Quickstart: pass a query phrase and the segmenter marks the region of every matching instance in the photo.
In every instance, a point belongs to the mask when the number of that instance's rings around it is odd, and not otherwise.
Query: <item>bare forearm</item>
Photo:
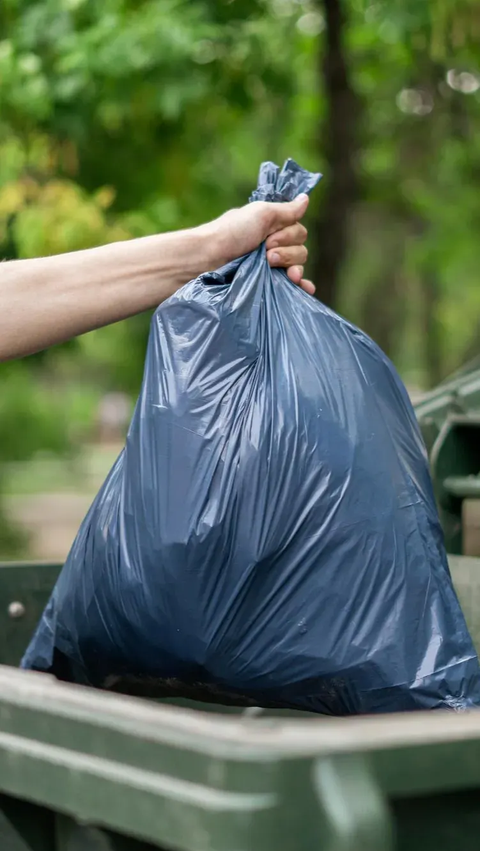
[[[23,356],[156,306],[192,278],[215,265],[214,234],[206,227],[118,243],[94,249],[46,258],[7,262],[0,265],[0,360]]]
[[[252,251],[266,240],[267,258],[272,266],[287,268],[289,277],[311,294],[315,290],[312,283],[303,279],[303,265],[308,254],[304,245],[307,230],[298,222],[307,209],[308,197],[300,194],[294,201],[283,203],[255,202],[237,210],[231,210],[215,221],[194,229],[113,244],[99,248],[47,258],[0,263],[0,361],[23,356],[156,306],[192,278]]]

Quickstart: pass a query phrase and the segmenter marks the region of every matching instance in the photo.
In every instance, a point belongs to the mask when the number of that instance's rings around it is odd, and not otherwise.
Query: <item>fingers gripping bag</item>
[[[480,704],[479,664],[449,574],[423,442],[406,392],[391,362],[367,336],[290,282],[283,271],[269,268],[264,244],[249,255],[189,283],[159,307],[152,319],[143,382],[125,447],[84,520],[47,607],[21,665],[55,675],[99,687],[112,687],[121,678],[217,690],[225,701],[300,709],[338,715],[438,708],[463,709]],[[283,169],[264,163],[253,200],[282,201],[311,190],[319,178],[288,160]]]

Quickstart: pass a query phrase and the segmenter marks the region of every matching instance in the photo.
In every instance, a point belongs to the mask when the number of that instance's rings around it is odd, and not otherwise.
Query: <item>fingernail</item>
[[[303,200],[307,199],[308,201],[309,197],[308,194],[304,193],[302,193],[297,196],[296,200]]]
[[[279,263],[281,259],[280,255],[278,253],[274,252],[270,255],[270,262],[273,263]]]

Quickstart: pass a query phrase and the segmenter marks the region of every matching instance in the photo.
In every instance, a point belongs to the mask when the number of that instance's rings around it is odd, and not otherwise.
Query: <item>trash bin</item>
[[[45,675],[0,666],[0,849],[39,851],[138,851],[150,849],[177,849],[183,851],[370,851],[472,851],[477,848],[480,824],[480,712],[458,714],[437,712],[341,719],[307,719],[235,717],[187,710],[57,682]]]
[[[440,517],[445,535],[447,550],[452,553],[480,556],[480,368],[476,361],[433,390],[416,403],[415,410],[429,454],[432,476]]]
[[[190,702],[190,709],[59,683],[47,676],[0,666],[0,849],[7,851],[144,851],[161,848],[183,851],[308,851],[452,851],[477,849],[480,824],[480,712],[461,714],[427,713],[340,719],[293,716],[291,712],[262,713]],[[0,599],[5,602],[0,624],[0,665],[17,665],[61,567],[47,564],[8,564],[0,567]],[[450,560],[452,574],[476,646],[480,647],[480,560],[454,556]]]

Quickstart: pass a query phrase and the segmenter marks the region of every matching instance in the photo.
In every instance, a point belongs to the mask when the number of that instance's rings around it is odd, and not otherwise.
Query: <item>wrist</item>
[[[231,254],[228,250],[228,239],[224,228],[220,225],[221,220],[217,219],[200,226],[195,229],[195,238],[198,242],[198,250],[199,270],[197,274],[209,271],[214,271],[228,262],[232,259]]]
[[[176,282],[176,288],[181,286],[203,273],[214,270],[227,261],[228,257],[222,255],[221,236],[215,222],[212,222],[201,226],[178,232],[171,235],[176,243],[175,252],[177,259],[175,272]],[[163,240],[161,235],[158,240]]]

